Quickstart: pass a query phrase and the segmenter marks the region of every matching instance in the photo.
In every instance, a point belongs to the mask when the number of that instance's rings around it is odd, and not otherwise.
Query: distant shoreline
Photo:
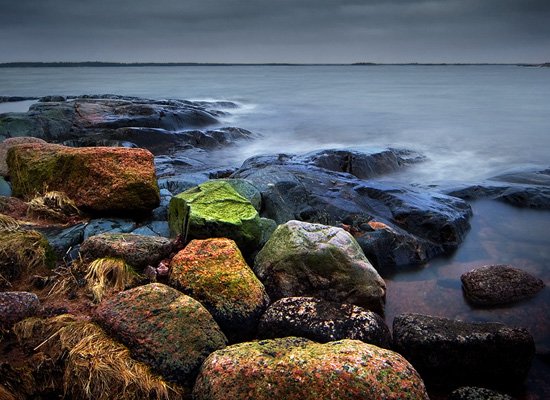
[[[192,62],[164,63],[147,62],[133,63],[111,62],[10,62],[6,63],[0,63],[0,68],[45,68],[68,67],[170,67],[203,66],[513,66],[536,67],[550,67],[550,63],[543,63],[539,64],[533,63],[382,63],[362,62],[342,64],[304,63],[196,63]]]

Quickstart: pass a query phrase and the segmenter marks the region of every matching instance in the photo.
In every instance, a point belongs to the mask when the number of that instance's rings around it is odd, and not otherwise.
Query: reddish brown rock
[[[28,317],[34,316],[38,311],[40,307],[40,302],[38,298],[34,293],[24,292],[0,292],[0,326],[5,328]]]
[[[174,289],[159,283],[153,283],[122,292],[105,300],[98,306],[95,316],[96,321],[130,349],[132,357],[149,365],[168,380],[188,385],[192,383],[204,359],[214,351],[225,347],[226,338],[208,311],[198,302]]]
[[[204,363],[193,391],[195,400],[247,399],[262,400],[284,399],[289,400],[308,400],[331,399],[347,400],[412,399],[419,400],[428,399],[422,379],[410,364],[399,354],[354,340],[345,340],[323,344],[319,344],[302,338],[288,337],[286,338],[237,344],[213,353]]]
[[[211,312],[214,318],[231,340],[249,338],[255,330],[261,315],[270,301],[264,287],[246,263],[239,249],[233,240],[222,238],[204,240],[193,240],[171,260],[171,269],[170,284],[199,301]]]
[[[86,211],[100,213],[122,212],[127,213],[141,213],[149,211],[157,207],[160,201],[159,190],[157,186],[152,154],[148,150],[106,147],[92,147],[74,148],[50,144],[25,144],[12,147],[8,152],[7,162],[14,196],[28,198],[46,191],[55,191],[64,192],[80,208]]]

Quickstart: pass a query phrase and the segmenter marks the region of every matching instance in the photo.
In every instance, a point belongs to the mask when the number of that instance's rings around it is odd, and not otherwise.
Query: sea
[[[367,149],[392,147],[416,150],[426,156],[426,160],[401,172],[380,179],[434,187],[459,183],[475,183],[502,173],[550,168],[550,69],[507,65],[392,65],[220,66],[9,68],[0,68],[0,96],[29,96],[103,94],[108,93],[157,99],[228,100],[238,104],[222,122],[223,126],[237,126],[261,135],[259,139],[223,153],[224,163],[237,166],[247,158],[259,154],[296,153],[328,148]],[[473,213],[472,227],[461,247],[455,253],[431,261],[423,266],[403,268],[384,273],[387,286],[386,320],[390,326],[395,315],[405,312],[414,312],[478,322],[495,321],[528,328],[535,339],[537,355],[525,386],[513,393],[518,399],[550,399],[550,236],[550,211],[519,209],[490,199],[472,202]],[[510,306],[487,309],[474,308],[464,300],[459,275],[476,267],[489,264],[511,264],[543,279],[547,287],[534,298]],[[26,111],[32,102],[0,103],[0,112]]]

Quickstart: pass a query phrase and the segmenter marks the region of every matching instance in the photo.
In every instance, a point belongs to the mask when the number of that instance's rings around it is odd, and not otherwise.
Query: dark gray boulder
[[[428,191],[421,191],[410,186],[366,179],[402,168],[420,158],[417,154],[390,149],[371,153],[329,150],[300,155],[257,156],[247,160],[231,177],[248,179],[262,194],[262,216],[273,219],[280,224],[293,219],[342,227],[352,233],[371,262],[377,266],[419,264],[439,255],[456,249],[469,229],[470,206],[460,199]]]
[[[509,327],[499,323],[470,323],[461,321],[416,314],[402,314],[395,318],[393,324],[393,333],[394,349],[405,357],[419,372],[428,383],[454,385],[485,385],[498,384],[507,386],[519,385],[524,381],[530,368],[535,349],[533,338],[526,329]]]
[[[391,338],[390,332],[383,319],[375,313],[354,305],[338,303],[310,297],[292,297],[281,299],[271,304],[262,317],[258,329],[259,338],[268,339],[291,336],[303,337],[321,343],[345,339],[354,339],[385,348],[390,348]]]
[[[448,400],[514,400],[511,396],[494,391],[489,389],[469,386],[470,387],[462,387],[455,390],[449,395]]]
[[[522,270],[506,265],[490,265],[477,268],[462,275],[461,279],[463,286],[465,296],[472,304],[480,306],[494,306],[518,301],[535,295],[545,287],[544,282],[540,279],[533,276]]]

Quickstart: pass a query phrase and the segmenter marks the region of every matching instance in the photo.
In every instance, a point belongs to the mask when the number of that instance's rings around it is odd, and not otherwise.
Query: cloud
[[[346,62],[359,61],[366,57],[374,61],[402,62],[407,61],[544,61],[549,58],[550,36],[550,1],[544,0],[268,0],[159,0],[155,2],[148,0],[36,0],[14,1],[0,0],[0,35],[2,39],[0,61],[44,59],[146,61],[303,62]]]

